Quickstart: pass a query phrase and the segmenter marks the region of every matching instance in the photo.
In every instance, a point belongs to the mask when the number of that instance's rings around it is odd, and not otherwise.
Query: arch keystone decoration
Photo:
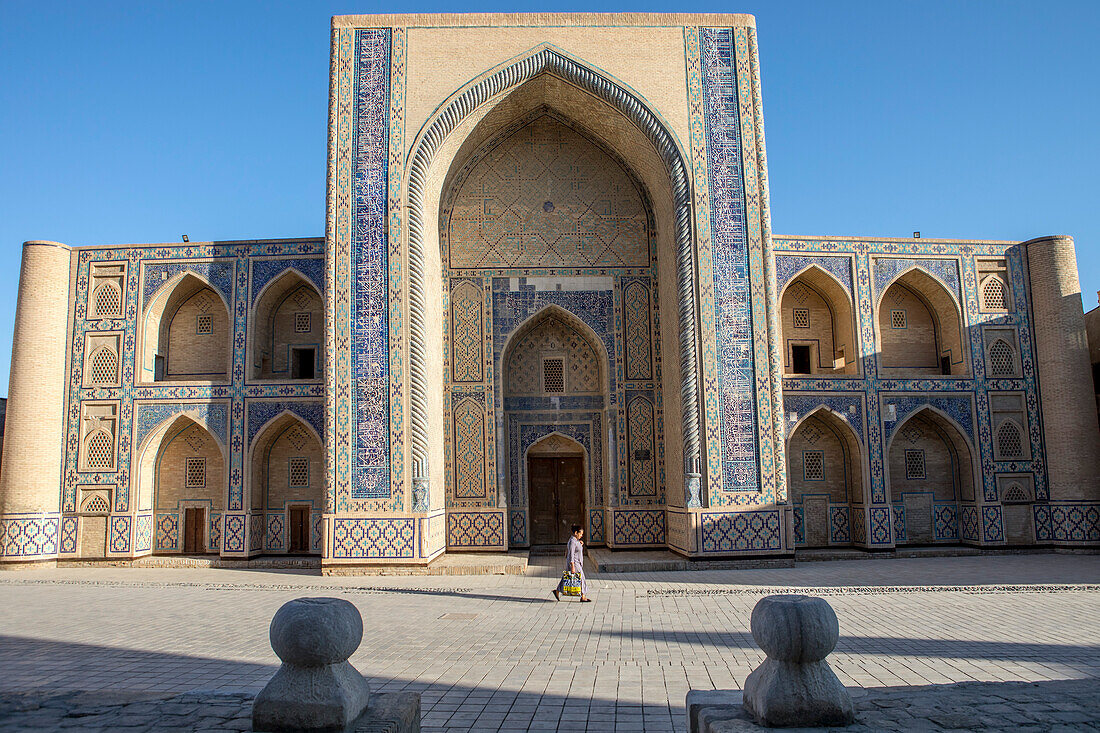
[[[429,168],[445,140],[462,121],[499,93],[515,88],[541,74],[553,75],[598,98],[615,109],[646,135],[665,166],[674,199],[683,435],[685,462],[690,474],[697,472],[700,440],[696,341],[697,323],[691,201],[684,155],[666,124],[639,94],[552,46],[544,44],[486,74],[452,95],[416,137],[408,165],[409,383],[410,413],[409,429],[414,486],[428,479],[428,418],[426,302],[425,210]]]

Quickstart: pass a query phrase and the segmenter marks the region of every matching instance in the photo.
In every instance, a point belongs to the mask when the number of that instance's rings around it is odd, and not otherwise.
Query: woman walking
[[[587,596],[587,586],[583,566],[583,527],[575,523],[572,527],[572,535],[567,544],[566,561],[568,572],[578,574],[580,579],[581,602],[592,602]],[[560,595],[564,588],[565,578],[563,577],[553,592],[556,600],[560,601]]]

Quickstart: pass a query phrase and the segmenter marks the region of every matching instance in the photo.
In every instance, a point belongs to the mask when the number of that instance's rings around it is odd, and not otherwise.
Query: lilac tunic
[[[570,537],[567,545],[565,570],[570,570],[570,563],[574,564],[575,571],[580,575],[582,597],[587,595],[587,587],[586,580],[583,568],[583,544],[574,537]],[[564,579],[558,584],[559,591],[564,587]]]

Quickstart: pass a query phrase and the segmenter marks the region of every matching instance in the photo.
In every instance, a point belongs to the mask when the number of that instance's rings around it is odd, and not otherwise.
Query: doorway
[[[309,522],[310,508],[306,506],[290,506],[288,520],[289,530],[289,545],[288,552],[293,553],[309,553]]]
[[[183,553],[188,554],[197,554],[205,551],[204,533],[205,517],[205,508],[185,508],[184,513],[184,541]]]
[[[529,486],[529,498],[531,509],[531,544],[565,544],[571,535],[572,524],[584,525],[584,457],[530,457],[528,466]]]
[[[792,367],[791,371],[795,374],[812,374],[811,363],[811,347],[808,345],[800,345],[796,344],[791,346],[792,352]]]

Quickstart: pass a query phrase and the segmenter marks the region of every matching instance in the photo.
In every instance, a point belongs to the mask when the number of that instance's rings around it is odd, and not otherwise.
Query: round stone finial
[[[362,639],[363,627],[362,618],[357,608],[351,603],[343,599],[320,597],[316,598],[300,598],[287,602],[275,613],[270,626],[269,636],[272,648],[283,662],[290,665],[313,667],[345,662],[358,647]]]
[[[790,594],[768,596],[760,600],[753,609],[750,621],[750,627],[754,640],[769,658],[785,662],[806,663],[822,660],[834,649],[839,637],[839,626],[837,616],[829,604],[822,598]]]

